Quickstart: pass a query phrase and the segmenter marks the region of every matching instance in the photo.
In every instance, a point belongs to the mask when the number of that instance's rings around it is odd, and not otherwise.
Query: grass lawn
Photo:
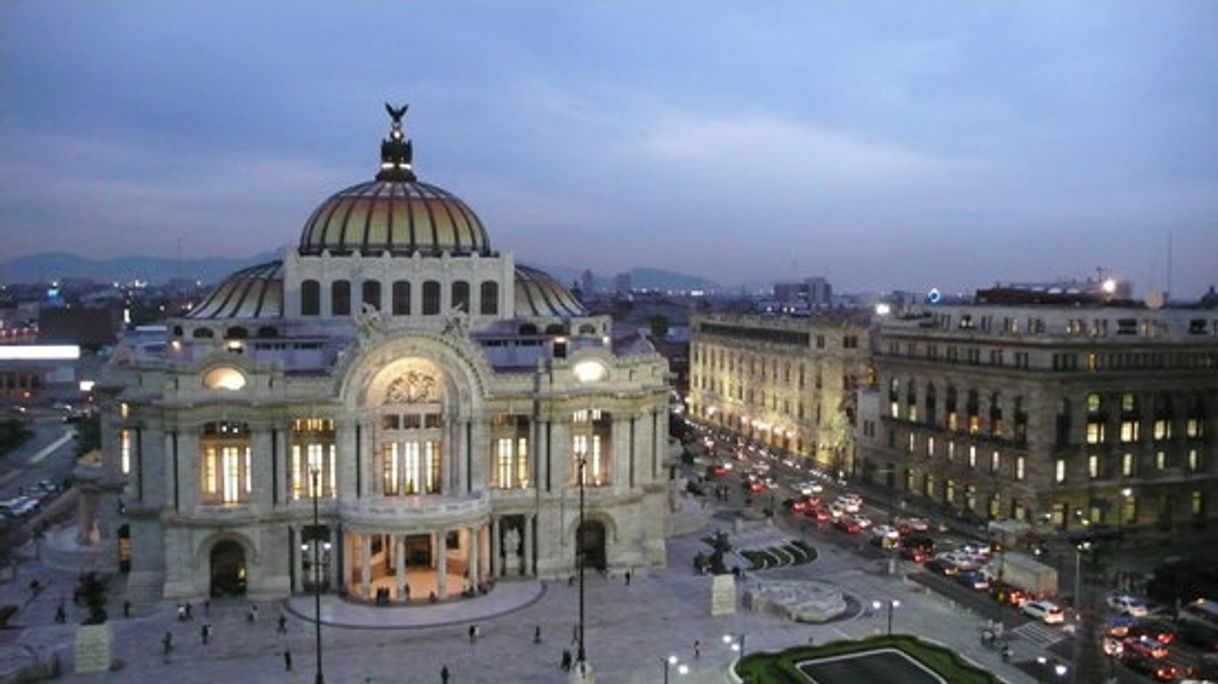
[[[858,681],[868,684],[899,684],[935,681],[919,669],[890,652],[880,659],[853,659],[829,661],[840,665],[816,664],[818,659],[892,649],[907,655],[951,684],[1001,684],[997,677],[965,661],[948,649],[907,635],[882,635],[856,641],[838,641],[819,646],[798,646],[779,652],[761,652],[747,655],[736,664],[736,674],[749,684],[833,684]],[[908,679],[909,668],[923,676],[921,680]],[[885,672],[891,672],[890,678],[879,678]],[[805,670],[818,677],[813,679]]]

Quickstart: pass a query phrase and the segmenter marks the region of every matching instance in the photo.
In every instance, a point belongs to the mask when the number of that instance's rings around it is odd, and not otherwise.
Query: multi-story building
[[[589,567],[627,568],[665,563],[667,364],[642,337],[613,341],[608,316],[590,316],[561,283],[491,248],[486,228],[466,203],[443,189],[416,180],[409,146],[396,113],[375,181],[351,186],[324,200],[306,221],[298,243],[279,260],[242,270],[223,282],[188,315],[170,320],[166,340],[121,345],[100,389],[103,395],[103,449],[109,467],[125,476],[125,520],[108,519],[119,506],[101,505],[102,537],[114,529],[131,555],[130,593],[139,599],[190,598],[235,591],[271,598],[320,585],[357,599],[442,600],[490,578],[568,576],[580,556]],[[585,522],[580,526],[581,482],[586,493]]]
[[[838,312],[817,314],[809,318],[777,318],[731,314],[691,315],[691,362],[689,404],[691,418],[739,433],[794,455],[814,460],[823,467],[848,470],[852,468],[851,425],[854,421],[856,387],[866,379],[868,362],[868,316],[855,313]]]
[[[927,305],[879,319],[874,347],[875,389],[861,393],[858,431],[859,469],[863,479],[894,487],[905,496],[921,496],[982,517],[1005,517],[1062,528],[1093,524],[1120,526],[1180,523],[1214,517],[1218,511],[1218,453],[1214,436],[1218,426],[1218,311],[1201,309],[1157,309],[1079,302],[1072,305]]]

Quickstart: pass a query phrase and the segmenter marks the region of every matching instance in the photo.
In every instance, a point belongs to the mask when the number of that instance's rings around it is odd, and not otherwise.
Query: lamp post
[[[1076,545],[1075,559],[1074,594],[1074,605],[1076,617],[1076,621],[1081,620],[1081,612],[1082,608],[1081,603],[1082,599],[1081,592],[1081,560],[1083,552],[1091,550],[1091,542],[1085,541]]]
[[[313,507],[313,584],[315,615],[316,667],[315,684],[325,684],[322,666],[322,647],[320,613],[320,601],[321,591],[320,572],[321,568],[319,546],[320,541],[319,510],[320,486],[320,469],[314,465],[309,471],[311,480]]]
[[[663,680],[664,684],[669,684],[669,671],[671,666],[676,666],[677,674],[683,676],[689,673],[689,666],[680,662],[677,656],[674,654],[660,659],[663,669],[664,676]]]
[[[725,633],[722,638],[724,644],[728,645],[733,652],[738,652],[742,658],[745,653],[745,648],[746,634],[742,633],[735,635],[731,633]]]
[[[578,646],[576,662],[582,674],[585,670],[586,656],[585,639],[585,569],[583,541],[585,518],[585,479],[587,459],[585,453],[577,453],[579,496],[579,520],[577,529],[576,550],[579,588],[578,593],[579,607]]]
[[[872,603],[872,608],[877,611],[886,604],[887,606],[887,634],[892,635],[894,609],[900,606],[900,601],[897,599],[890,599],[885,601],[875,600]]]

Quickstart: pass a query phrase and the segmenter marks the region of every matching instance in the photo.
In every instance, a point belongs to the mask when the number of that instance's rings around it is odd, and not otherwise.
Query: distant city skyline
[[[387,121],[381,101],[411,104],[405,123],[420,178],[463,197],[487,225],[494,248],[607,278],[633,267],[654,267],[708,278],[726,286],[825,276],[837,291],[939,288],[968,291],[997,282],[1091,277],[1099,266],[1134,282],[1137,294],[1166,287],[1168,232],[1174,241],[1173,296],[1195,298],[1218,279],[1218,45],[1212,38],[1218,4],[1193,2],[965,3],[950,2],[642,4],[488,3],[355,6],[309,3],[157,4],[17,1],[0,6],[0,261],[41,252],[68,252],[99,259],[125,255],[246,257],[294,243],[312,208],[341,187],[371,179]]]

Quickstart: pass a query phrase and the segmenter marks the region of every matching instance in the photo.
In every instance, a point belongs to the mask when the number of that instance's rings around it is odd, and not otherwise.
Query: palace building
[[[1159,308],[1082,301],[1038,303],[1047,296],[990,290],[986,298],[1002,304],[916,306],[901,314],[879,318],[874,353],[877,388],[860,393],[859,474],[863,479],[895,488],[902,496],[924,497],[960,514],[986,518],[1013,518],[1048,528],[1079,530],[1091,525],[1169,527],[1204,523],[1218,515],[1218,456],[1213,435],[1218,428],[1218,313],[1205,308]]]
[[[320,587],[359,600],[444,600],[499,578],[568,576],[581,555],[586,567],[614,569],[664,565],[667,515],[667,365],[643,337],[611,339],[609,317],[591,315],[557,280],[492,248],[487,229],[474,211],[455,194],[416,179],[399,109],[390,109],[392,123],[375,180],[347,187],[322,201],[305,221],[298,243],[278,260],[241,270],[222,282],[184,318],[171,319],[164,339],[122,341],[96,390],[103,396],[103,449],[109,468],[125,477],[119,519],[99,518],[130,567],[129,592],[139,600],[188,599],[242,592],[268,599]],[[583,527],[579,527],[581,484],[587,501]]]

